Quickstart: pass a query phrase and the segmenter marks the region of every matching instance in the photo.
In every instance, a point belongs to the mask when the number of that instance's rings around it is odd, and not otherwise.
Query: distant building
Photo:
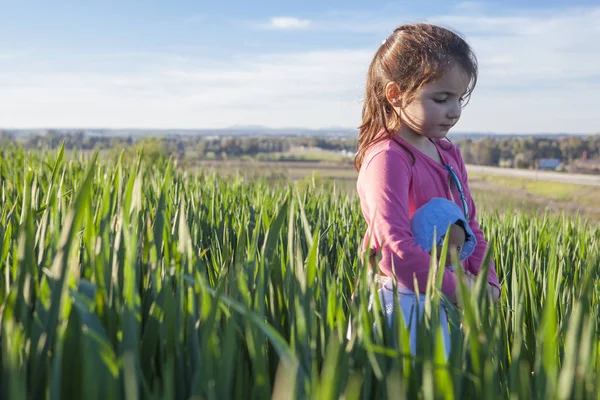
[[[552,158],[554,159],[540,159],[538,162],[538,169],[543,170],[555,170],[559,167],[561,162],[560,159],[556,159]]]
[[[584,159],[574,160],[570,167],[570,172],[578,173],[595,174],[600,174],[600,158],[596,159]]]

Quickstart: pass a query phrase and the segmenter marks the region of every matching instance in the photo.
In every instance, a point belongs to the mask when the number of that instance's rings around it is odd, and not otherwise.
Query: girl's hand
[[[487,289],[486,287],[489,298],[494,302],[497,302],[500,297],[500,290],[496,287],[489,283],[488,282]],[[477,276],[465,270],[465,278],[466,282],[465,282],[470,290],[473,290],[477,279]]]
[[[473,274],[466,270],[463,270],[464,274],[464,283],[471,292],[474,288],[477,280],[477,276]],[[487,288],[487,292],[489,297],[493,302],[497,302],[500,297],[500,290],[496,287],[488,283]],[[454,296],[448,299],[459,308],[461,308],[458,299],[458,289]]]
[[[501,294],[499,289],[491,284],[488,283],[487,290],[488,294],[490,298],[493,302],[497,302],[500,298],[500,296]]]
[[[477,277],[478,276],[474,275],[467,270],[464,270],[464,282],[470,291],[474,289],[476,283]]]
[[[469,291],[472,291],[475,285],[476,281],[476,276],[472,274],[466,270],[463,270],[463,282],[467,287]],[[448,300],[453,304],[460,308],[459,296],[458,291],[458,286],[457,289],[453,296],[449,297]],[[450,269],[450,272],[454,273],[455,269]],[[458,279],[458,275],[455,275],[457,278]]]

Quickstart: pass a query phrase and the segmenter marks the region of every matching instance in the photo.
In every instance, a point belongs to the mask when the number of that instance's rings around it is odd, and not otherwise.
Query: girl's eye
[[[433,99],[434,101],[435,102],[440,104],[445,102],[448,99],[446,98],[442,99]]]

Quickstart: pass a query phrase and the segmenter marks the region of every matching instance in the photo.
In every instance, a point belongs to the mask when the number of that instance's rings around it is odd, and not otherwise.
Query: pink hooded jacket
[[[430,255],[416,244],[411,233],[410,218],[415,211],[434,197],[442,197],[454,200],[461,208],[460,194],[454,184],[450,185],[448,169],[420,151],[396,134],[396,140],[411,150],[415,158],[413,166],[411,154],[392,140],[386,139],[373,145],[366,153],[358,176],[357,187],[363,215],[367,223],[367,229],[363,242],[363,250],[367,251],[368,247],[382,253],[378,269],[386,275],[393,276],[392,267],[394,267],[398,284],[413,289],[413,275],[417,281],[420,290],[424,293],[430,266]],[[487,243],[476,219],[476,209],[468,185],[466,169],[459,149],[449,142],[443,142],[442,147],[434,141],[443,163],[452,167],[460,180],[467,201],[470,217],[469,224],[476,237],[477,243],[475,250],[463,263],[466,270],[477,275],[487,247]],[[442,292],[449,297],[456,292],[456,275],[447,269],[443,275]],[[489,275],[489,283],[500,290],[493,260]]]

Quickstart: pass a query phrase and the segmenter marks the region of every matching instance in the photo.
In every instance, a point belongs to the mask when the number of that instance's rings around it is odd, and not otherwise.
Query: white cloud
[[[15,51],[1,52],[0,53],[0,61],[4,61],[13,60],[20,58],[22,58],[32,53],[31,51],[27,50],[13,50]]]
[[[600,33],[597,22],[600,18],[600,8],[562,12],[554,16],[490,17],[471,17],[451,16],[436,18],[434,22],[438,22],[453,27],[465,34],[467,39],[472,45],[480,62],[481,85],[485,87],[506,90],[526,87],[530,90],[549,86],[568,88],[576,81],[588,80],[593,86],[600,64]]]
[[[311,24],[310,20],[295,18],[297,17],[272,17],[268,24],[264,25],[265,28],[276,29],[292,30],[297,29],[304,29],[308,28]]]
[[[449,26],[464,34],[473,47],[479,61],[480,72],[478,87],[457,129],[489,131],[518,132],[570,132],[593,133],[600,132],[600,118],[595,110],[596,98],[600,88],[598,70],[600,66],[600,30],[597,22],[600,18],[600,8],[586,8],[527,14],[523,13],[517,16],[495,16],[485,15],[467,16],[455,15],[432,18],[431,22]]]
[[[355,127],[359,125],[366,70],[379,42],[369,48],[242,55],[228,63],[182,57],[174,61],[172,53],[158,56],[143,54],[142,72],[102,74],[35,73],[28,70],[3,74],[0,64],[0,112],[3,126],[54,126],[173,127],[190,128],[256,124],[278,127],[285,126],[321,127],[333,125]],[[592,133],[600,131],[600,120],[596,108],[600,84],[598,69],[600,65],[600,7],[539,13],[497,16],[476,12],[468,17],[457,11],[452,15],[433,17],[428,21],[449,26],[464,34],[474,48],[480,63],[479,84],[455,131],[532,132],[569,132]],[[348,25],[354,32],[369,32],[380,35],[382,26],[392,29],[395,25],[365,20],[362,28]],[[311,29],[326,29],[327,21],[311,21]],[[337,21],[336,29],[342,30],[349,21]]]
[[[473,1],[464,1],[455,5],[454,7],[457,11],[462,12],[481,12],[485,9],[485,4],[481,2]]]
[[[161,68],[144,74],[118,75],[76,74],[0,74],[0,85],[3,89],[3,95],[0,99],[0,114],[4,115],[3,122],[4,126],[93,126],[186,127],[190,128],[258,124],[274,126],[299,126],[316,127],[332,125],[331,121],[344,121],[343,125],[356,126],[356,108],[360,107],[361,85],[371,54],[367,51],[340,51],[260,55],[239,63],[225,64],[208,68],[186,67]]]

